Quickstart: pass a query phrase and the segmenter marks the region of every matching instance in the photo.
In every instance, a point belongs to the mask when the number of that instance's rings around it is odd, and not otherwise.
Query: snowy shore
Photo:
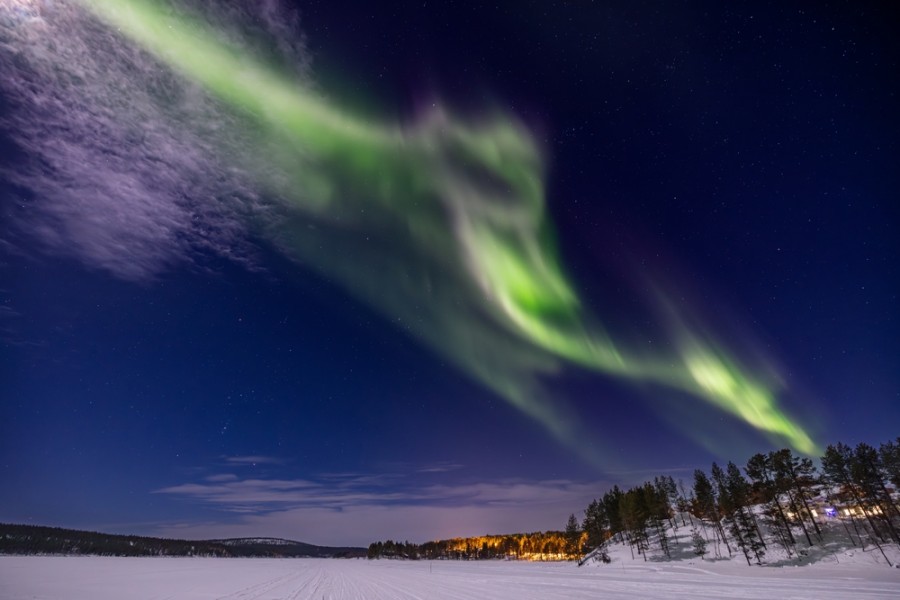
[[[475,598],[531,600],[546,599],[572,600],[601,597],[605,599],[666,598],[766,599],[781,598],[826,600],[900,598],[900,570],[859,562],[844,564],[820,563],[804,567],[749,568],[729,561],[684,561],[663,563],[619,560],[607,565],[593,564],[579,568],[572,562],[543,563],[504,561],[393,561],[389,560],[157,558],[0,556],[0,598],[7,600],[101,600],[178,598],[186,600],[239,599],[426,599],[433,600]]]

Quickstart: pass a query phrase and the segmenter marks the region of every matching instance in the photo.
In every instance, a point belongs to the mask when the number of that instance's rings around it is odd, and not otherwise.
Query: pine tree
[[[696,528],[693,528],[691,537],[694,554],[698,556],[702,559],[707,553],[707,541],[699,532]]]
[[[619,510],[627,539],[632,548],[636,548],[638,552],[647,561],[646,553],[649,548],[649,537],[647,529],[648,525],[649,513],[642,488],[631,488],[620,497]]]
[[[768,508],[767,513],[769,524],[786,543],[782,544],[790,556],[791,552],[790,547],[796,543],[789,522],[781,505],[772,467],[772,454],[766,455],[757,452],[747,463],[745,470],[753,483],[755,490]]]
[[[657,539],[661,550],[667,557],[671,558],[669,547],[669,543],[668,536],[666,532],[666,523],[670,521],[670,511],[667,493],[660,479],[656,478],[653,485],[646,483],[643,489],[645,499],[648,509],[650,523],[654,528],[657,534]]]
[[[678,486],[679,493],[676,506],[681,515],[683,526],[684,524],[684,515],[687,514],[692,528],[694,527],[693,517],[690,511],[690,502],[685,491],[684,483],[682,479],[679,479]]]
[[[737,505],[730,493],[729,484],[724,471],[714,462],[711,468],[711,474],[718,498],[719,506],[723,520],[727,529],[744,555],[749,567],[751,565],[750,554],[750,549],[743,537],[740,525],[736,518]]]
[[[737,529],[738,542],[750,562],[748,552],[752,552],[756,559],[757,564],[761,564],[761,560],[765,553],[765,544],[749,506],[749,486],[739,469],[733,462],[729,462],[727,466],[726,480],[727,494],[731,505],[733,526]]]
[[[813,487],[816,480],[815,469],[811,459],[793,455],[789,448],[771,454],[771,463],[776,476],[782,478],[792,494],[795,502],[799,504],[798,508],[801,522],[806,521],[812,524],[817,536],[821,540],[821,531],[809,507],[813,494]]]
[[[571,513],[565,528],[565,546],[564,551],[567,556],[579,556],[583,553],[579,543],[581,537],[581,533],[578,522],[574,514]]]
[[[879,450],[882,467],[886,479],[890,481],[896,489],[900,490],[900,436],[895,441],[888,442],[881,445]]]
[[[850,470],[850,465],[853,459],[853,452],[849,446],[839,442],[838,444],[828,446],[821,460],[823,477],[828,485],[839,487],[839,493],[849,496],[854,504],[854,508],[859,508],[868,522],[875,535],[879,535],[877,528],[870,515],[864,508],[864,502],[860,491],[854,482]],[[862,538],[854,514],[855,510],[849,511],[852,524],[862,543]],[[875,539],[876,546],[879,543]]]
[[[863,491],[863,495],[870,505],[875,506],[879,509],[875,513],[884,525],[889,535],[900,546],[900,533],[893,522],[900,514],[885,485],[882,473],[883,468],[879,454],[872,446],[861,442],[854,450],[850,464],[850,473],[856,485]]]
[[[380,542],[376,542],[369,545],[367,553],[367,558],[372,559],[381,558],[383,551],[383,544]]]
[[[772,504],[765,504],[762,513],[762,519],[772,534],[777,544],[781,546],[785,551],[788,557],[791,558],[795,550],[795,543],[788,523]]]
[[[623,543],[624,527],[620,509],[623,493],[616,484],[602,498],[602,502],[608,523],[610,532],[618,536],[618,541]]]
[[[674,480],[671,476],[663,476],[659,478],[661,488],[669,506],[669,520],[673,530],[677,530],[678,526],[675,517],[674,511],[678,509],[680,499],[677,486]],[[685,525],[683,515],[682,516],[682,525]],[[676,536],[676,544],[677,542],[677,534]]]
[[[694,485],[693,489],[694,501],[697,516],[702,519],[715,520],[715,499],[712,485],[705,473],[700,470],[695,470],[694,475]]]
[[[609,534],[609,522],[604,503],[595,499],[591,503],[585,511],[585,515],[582,526],[583,530],[587,536],[586,543],[589,548],[596,548],[605,544]]]
[[[731,557],[731,549],[721,523],[717,499],[714,488],[710,480],[702,470],[695,470],[694,475],[694,486],[693,490],[696,509],[696,514],[701,520],[701,524],[704,518],[714,525],[714,534],[717,539],[721,539],[725,544]],[[716,550],[717,555],[719,554],[718,543],[717,541]]]
[[[768,454],[772,470],[776,492],[787,497],[795,522],[801,527],[808,544],[811,548],[813,542],[806,524],[808,515],[801,509],[793,482],[793,475],[792,456],[788,448]]]
[[[730,527],[733,520],[729,517],[731,504],[725,483],[724,472],[716,463],[712,463],[711,472],[712,482],[715,484],[714,489],[714,498],[716,505],[716,523],[719,533],[727,548],[729,553],[729,557],[732,556],[732,549],[725,532],[726,527]]]
[[[671,476],[663,476],[658,479],[657,485],[660,496],[661,503],[664,507],[664,516],[668,521],[672,528],[672,534],[676,545],[679,543],[677,534],[678,526],[675,516],[675,512],[678,506],[678,502],[679,498],[678,489],[674,480]],[[684,519],[682,514],[682,524],[684,524]]]

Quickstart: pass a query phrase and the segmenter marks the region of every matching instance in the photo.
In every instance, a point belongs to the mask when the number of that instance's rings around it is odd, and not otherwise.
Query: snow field
[[[617,561],[610,565],[589,565],[579,568],[573,563],[539,563],[496,561],[418,561],[315,559],[248,559],[0,556],[0,600],[161,600],[166,599],[219,600],[336,600],[458,600],[476,598],[529,600],[628,599],[643,598],[688,599],[837,599],[900,598],[900,569],[858,564],[776,568],[750,568],[726,562],[692,562],[668,563]]]

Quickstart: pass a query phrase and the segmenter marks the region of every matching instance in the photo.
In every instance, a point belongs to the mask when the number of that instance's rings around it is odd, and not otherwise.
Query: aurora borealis
[[[628,421],[621,401],[641,403],[633,418],[677,433],[686,445],[728,457],[730,431],[813,455],[830,412],[810,374],[794,373],[792,356],[768,340],[772,333],[754,319],[731,316],[748,311],[691,282],[705,277],[702,264],[677,269],[664,257],[649,265],[639,242],[630,252],[589,250],[583,239],[613,240],[621,233],[608,223],[589,228],[560,217],[560,208],[587,201],[586,221],[603,221],[606,196],[655,197],[662,215],[683,192],[648,191],[641,182],[610,192],[615,160],[569,185],[559,183],[572,156],[548,143],[542,124],[497,100],[465,104],[433,94],[415,110],[386,111],[376,89],[348,98],[325,83],[335,79],[334,66],[310,64],[301,35],[315,45],[315,31],[305,29],[303,2],[295,14],[287,4],[83,0],[78,2],[2,1],[3,88],[10,101],[2,123],[14,151],[3,170],[8,208],[7,247],[34,249],[10,254],[68,258],[80,269],[134,290],[161,288],[174,273],[239,272],[238,280],[281,281],[287,289],[308,278],[335,286],[326,296],[348,295],[381,319],[370,345],[385,335],[415,354],[416,364],[450,364],[440,378],[465,377],[483,387],[479,401],[467,400],[457,410],[476,416],[497,397],[516,409],[501,418],[525,427],[511,415],[518,411],[540,426],[540,435],[597,476],[639,465],[601,416],[609,411]],[[351,430],[378,437],[362,405],[408,413],[376,391],[359,398],[363,382],[341,384],[323,374],[316,387],[348,386]],[[315,323],[310,331],[241,333],[251,344],[306,347],[314,370],[317,341],[330,326]],[[225,456],[279,457],[259,464],[282,465],[297,460],[259,442],[267,427],[261,422],[245,439],[258,441],[204,452]],[[265,411],[280,422],[285,414],[313,415],[297,397],[307,393],[284,380]],[[659,165],[622,144],[619,160],[634,160],[635,182]],[[550,115],[573,101],[549,93],[528,99]],[[696,166],[713,161],[730,137],[712,135],[708,153],[696,156]],[[278,301],[286,320],[310,301],[298,298]],[[680,229],[699,228],[720,210],[712,203],[713,212],[686,219]],[[444,466],[472,460],[451,454],[431,458]],[[247,369],[267,379],[269,358]],[[321,436],[341,436],[321,414]],[[364,468],[353,461],[309,473]],[[388,389],[406,389],[391,382],[401,374],[375,377]],[[595,397],[581,397],[585,379],[602,392]],[[425,395],[456,403],[424,382]],[[672,134],[689,147],[694,133]],[[222,436],[241,416],[224,419]],[[356,71],[336,73],[346,81],[355,81]],[[782,184],[757,192],[781,195]],[[711,270],[717,274],[731,268],[724,260]],[[495,434],[493,444],[507,445],[505,434]],[[291,370],[289,359],[278,358],[279,369]],[[217,401],[202,401],[215,414]],[[608,95],[599,82],[589,88]]]
[[[577,448],[583,443],[555,412],[550,401],[536,397],[528,384],[538,372],[558,369],[553,360],[561,357],[591,368],[630,378],[655,381],[685,389],[806,453],[817,449],[806,431],[779,410],[773,393],[735,365],[736,360],[717,356],[689,332],[682,333],[682,356],[641,360],[624,353],[608,337],[586,329],[578,297],[556,263],[555,252],[542,232],[547,228],[540,158],[526,130],[501,114],[488,124],[469,127],[443,115],[407,131],[365,122],[327,106],[326,100],[288,79],[280,78],[271,67],[243,59],[232,49],[217,42],[212,31],[184,17],[166,16],[160,2],[136,0],[126,4],[93,0],[84,5],[157,56],[262,123],[260,128],[275,132],[271,143],[302,148],[311,155],[311,167],[296,167],[290,176],[298,183],[288,197],[299,210],[328,221],[347,213],[367,210],[385,213],[385,225],[364,224],[366,233],[378,236],[397,230],[389,221],[400,218],[408,228],[410,246],[380,273],[379,285],[394,288],[407,284],[402,293],[416,297],[430,314],[416,328],[416,333],[443,351],[449,358],[540,422],[553,434]],[[366,288],[366,271],[355,265],[324,266],[325,275],[335,277],[392,317],[407,317],[409,300]],[[424,281],[409,282],[406,261],[434,256],[425,267],[425,277],[450,280],[457,289],[469,289],[463,311],[430,296]],[[453,332],[474,340],[477,329],[494,325],[518,338],[510,342],[532,345],[512,353],[546,353],[534,367],[507,363],[498,341],[482,338],[477,346],[465,340],[452,344]],[[300,240],[286,242],[305,258],[311,255],[309,244]],[[498,360],[485,369],[485,349]],[[384,274],[403,270],[396,282]],[[282,233],[290,241],[304,234]]]

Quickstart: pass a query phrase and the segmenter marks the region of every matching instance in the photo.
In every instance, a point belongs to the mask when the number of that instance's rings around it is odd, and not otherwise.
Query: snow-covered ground
[[[729,562],[684,561],[672,563],[617,561],[610,565],[591,564],[580,568],[573,563],[418,561],[311,559],[114,558],[110,557],[28,557],[0,556],[0,597],[4,600],[63,599],[68,600],[257,599],[262,600],[311,599],[401,599],[456,600],[472,598],[511,599],[575,599],[695,598],[833,599],[900,598],[900,570],[872,564],[817,564],[804,567],[752,568]]]

